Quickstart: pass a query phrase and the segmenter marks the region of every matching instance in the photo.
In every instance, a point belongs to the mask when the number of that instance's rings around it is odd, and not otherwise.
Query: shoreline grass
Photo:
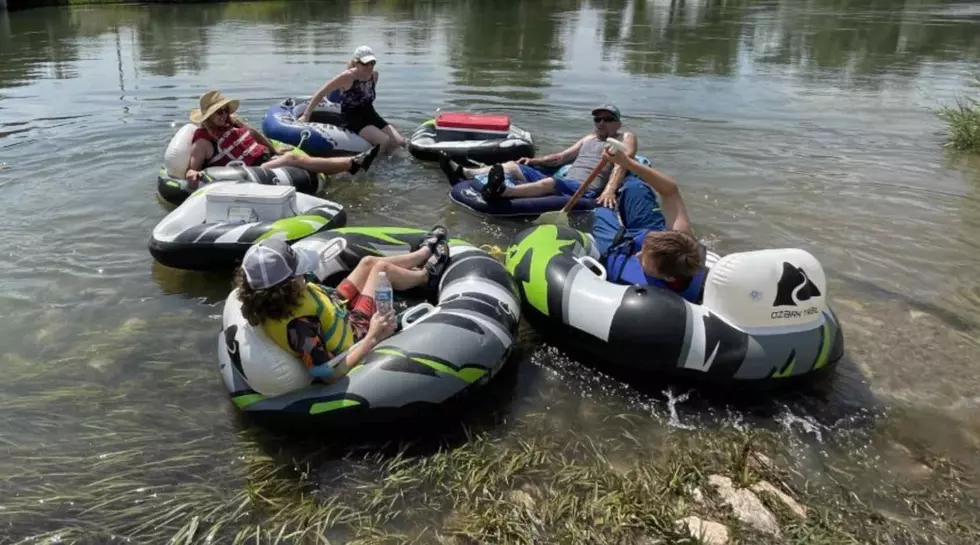
[[[956,102],[956,106],[942,106],[938,111],[939,117],[947,123],[949,131],[946,146],[955,150],[976,153],[980,153],[980,98],[975,98],[968,96],[959,96]],[[976,75],[973,86],[980,92],[980,75]]]
[[[314,428],[299,436],[242,426],[209,365],[202,365],[198,340],[211,342],[211,332],[159,339],[167,351],[144,347],[137,374],[122,373],[127,355],[119,350],[147,331],[179,331],[165,320],[152,323],[128,320],[98,343],[67,357],[51,366],[7,352],[0,360],[15,391],[0,397],[11,418],[0,440],[4,454],[0,459],[0,544],[95,543],[251,544],[410,543],[446,545],[568,543],[637,545],[697,543],[680,532],[674,521],[693,515],[727,525],[734,544],[965,544],[980,531],[976,474],[902,435],[904,415],[863,415],[818,436],[777,425],[770,414],[757,422],[747,415],[722,411],[713,417],[694,407],[672,426],[678,412],[669,407],[624,409],[620,393],[569,395],[565,388],[579,381],[568,368],[560,379],[536,385],[529,409],[513,397],[520,369],[512,366],[493,383],[500,390],[449,419],[455,421],[467,414],[468,429],[451,437],[424,421],[428,436],[412,433],[357,439]],[[806,520],[798,520],[760,495],[779,520],[781,538],[760,533],[738,522],[708,484],[710,475],[724,475],[743,488],[765,479],[810,509]],[[128,382],[107,392],[105,379],[91,380],[92,373],[109,373]],[[84,364],[97,354],[120,354],[95,368]],[[774,461],[771,465],[757,463],[757,452]]]
[[[94,543],[109,540],[178,544],[265,543],[328,544],[434,543],[443,545],[569,543],[609,544],[698,543],[677,529],[675,521],[692,514],[728,525],[734,543],[823,545],[853,543],[964,543],[979,530],[967,520],[951,517],[950,507],[972,500],[950,490],[964,484],[957,468],[936,462],[933,477],[941,494],[928,494],[906,482],[881,483],[874,499],[856,492],[856,476],[847,469],[831,469],[832,478],[821,483],[781,463],[796,458],[776,433],[730,427],[708,430],[670,430],[657,436],[645,436],[640,419],[620,414],[606,422],[620,431],[600,437],[572,430],[557,434],[552,416],[541,413],[526,416],[502,437],[489,432],[474,433],[463,445],[420,456],[403,449],[392,456],[371,451],[345,455],[331,472],[323,471],[323,447],[282,446],[282,438],[261,438],[253,431],[245,431],[227,453],[196,453],[179,444],[170,457],[146,466],[136,462],[144,456],[137,448],[107,453],[88,469],[92,482],[82,487],[53,490],[39,483],[3,500],[0,520],[10,531],[27,529],[10,518],[47,527],[42,534],[24,535],[19,543]],[[783,489],[810,509],[806,520],[793,519],[783,508],[759,496],[778,517],[783,535],[778,538],[757,532],[735,520],[706,482],[711,474],[728,476],[739,487],[765,480]],[[219,489],[202,474],[211,456],[239,460],[240,487]],[[155,465],[186,467],[182,482],[167,484],[154,480]],[[905,502],[916,516],[901,514],[885,504],[890,498]],[[760,464],[758,453],[781,462]],[[137,470],[119,473],[120,463]]]

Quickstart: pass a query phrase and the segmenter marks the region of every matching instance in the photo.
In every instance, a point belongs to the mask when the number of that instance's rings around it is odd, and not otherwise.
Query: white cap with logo
[[[366,45],[362,45],[357,48],[354,53],[353,59],[361,63],[376,62],[376,58],[373,52],[372,48]]]

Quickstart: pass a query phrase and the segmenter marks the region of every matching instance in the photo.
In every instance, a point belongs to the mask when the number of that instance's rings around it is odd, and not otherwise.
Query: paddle
[[[539,216],[533,223],[536,225],[543,225],[552,224],[562,226],[568,226],[568,215],[591,185],[600,172],[607,165],[607,161],[604,156],[600,161],[561,210],[546,212]],[[617,152],[627,153],[627,148],[623,143],[611,138],[606,138],[606,146]]]

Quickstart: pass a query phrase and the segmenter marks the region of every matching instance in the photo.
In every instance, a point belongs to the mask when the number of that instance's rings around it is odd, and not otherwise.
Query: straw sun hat
[[[200,97],[199,104],[200,108],[196,108],[192,110],[189,117],[191,122],[196,124],[200,124],[215,114],[223,107],[228,106],[229,110],[229,114],[236,112],[241,101],[223,97],[220,92],[216,90],[212,90],[207,92]]]

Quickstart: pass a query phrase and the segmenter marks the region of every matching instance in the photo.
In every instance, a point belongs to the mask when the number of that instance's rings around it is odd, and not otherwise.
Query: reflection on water
[[[514,417],[546,412],[561,427],[592,430],[624,410],[644,421],[650,441],[676,427],[749,426],[780,428],[806,465],[845,464],[852,451],[826,446],[853,431],[870,449],[903,473],[910,457],[889,445],[895,441],[940,453],[979,473],[973,453],[980,443],[974,364],[980,323],[980,242],[980,163],[942,154],[943,127],[929,109],[964,90],[969,72],[980,71],[980,12],[973,4],[920,0],[715,1],[655,0],[342,1],[46,8],[0,15],[0,229],[0,308],[3,312],[0,404],[10,416],[0,430],[9,463],[28,472],[22,479],[0,483],[3,494],[50,495],[43,477],[62,463],[81,474],[98,455],[114,456],[138,480],[143,451],[188,462],[162,463],[146,478],[161,486],[214,474],[208,493],[236,487],[240,476],[228,463],[245,443],[213,368],[215,337],[230,277],[170,270],[153,263],[146,249],[150,230],[168,211],[155,197],[155,177],[166,142],[209,85],[242,100],[242,113],[257,125],[267,107],[285,96],[306,96],[342,68],[354,46],[370,42],[380,54],[379,110],[406,133],[440,108],[502,111],[533,132],[542,154],[563,148],[591,130],[590,107],[607,100],[618,103],[644,154],[680,182],[698,231],[720,252],[792,245],[809,249],[824,263],[847,340],[848,358],[827,393],[729,406],[668,385],[643,394],[569,360],[523,329],[527,349],[497,410]],[[527,223],[478,217],[450,203],[438,169],[400,154],[355,179],[338,175],[326,195],[345,204],[353,225],[385,224],[427,226],[440,221],[471,242],[504,246]],[[41,514],[44,520],[79,511],[63,506]],[[19,535],[35,531],[26,521]]]

